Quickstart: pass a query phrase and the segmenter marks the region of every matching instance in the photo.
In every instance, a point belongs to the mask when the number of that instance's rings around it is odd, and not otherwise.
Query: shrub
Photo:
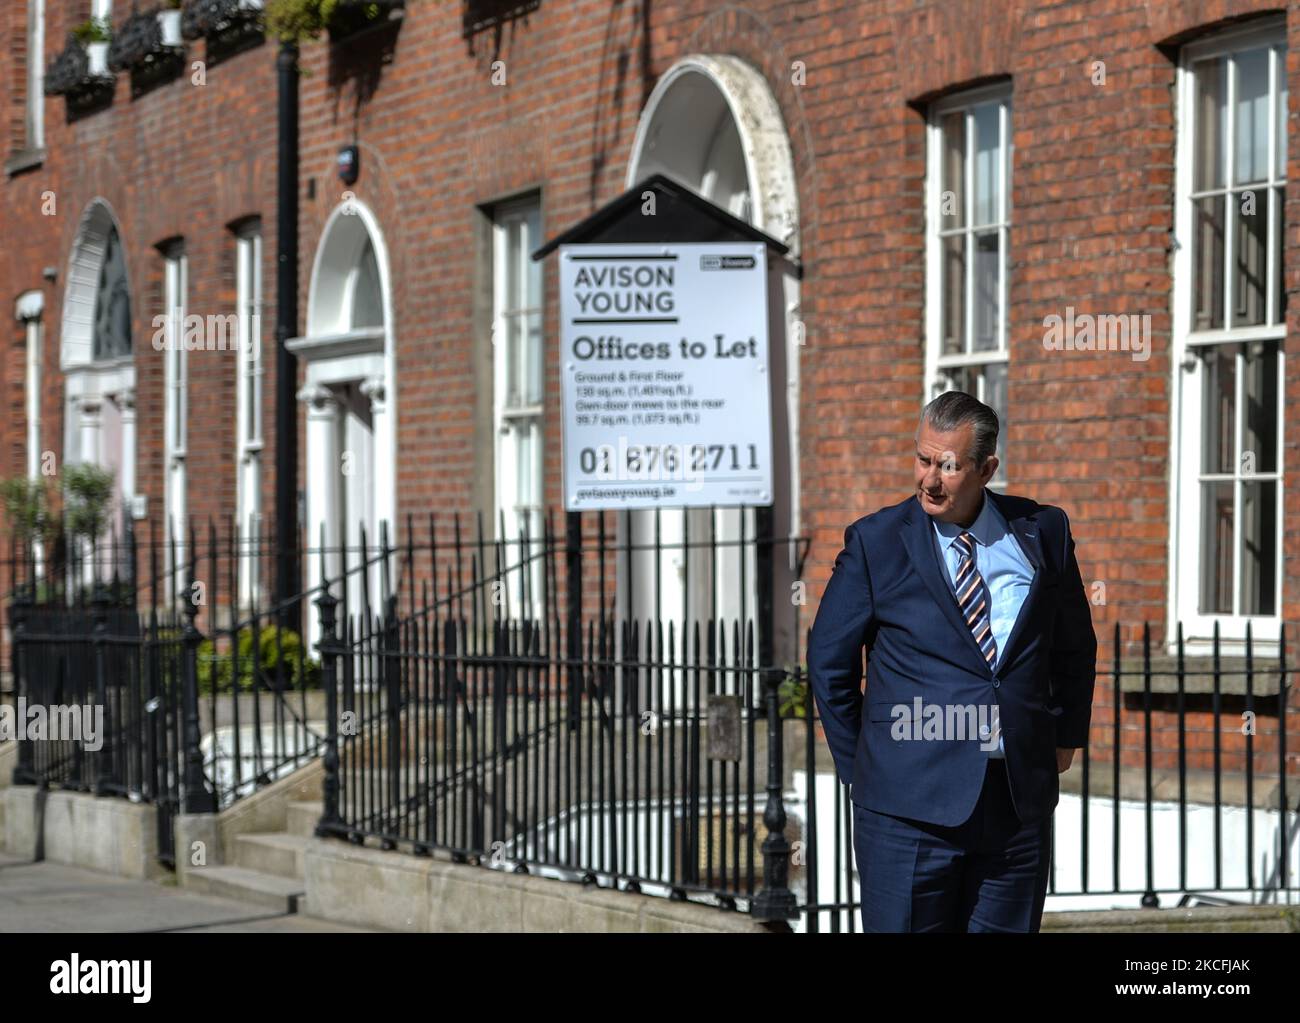
[[[337,30],[346,23],[367,22],[377,19],[390,3],[364,2],[357,0],[268,0],[265,9],[265,22],[268,33],[286,43],[300,43],[308,39],[316,39],[325,31],[332,28]]]
[[[293,630],[266,624],[258,633],[256,657],[253,650],[254,638],[253,628],[245,626],[237,634],[235,655],[228,649],[218,653],[212,637],[206,638],[200,643],[197,654],[198,692],[206,694],[214,692],[253,692],[255,671],[257,689],[273,690],[277,688],[320,688],[321,672],[319,661],[302,654],[303,644],[300,635]],[[237,687],[232,687],[237,663],[238,669]]]
[[[107,17],[95,18],[93,17],[73,28],[72,34],[83,47],[90,43],[111,41],[111,25]]]

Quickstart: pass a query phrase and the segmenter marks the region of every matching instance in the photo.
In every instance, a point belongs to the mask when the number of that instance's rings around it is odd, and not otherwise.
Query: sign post
[[[560,248],[560,350],[565,510],[673,508],[771,504],[773,487],[765,246],[760,243],[566,244]]]

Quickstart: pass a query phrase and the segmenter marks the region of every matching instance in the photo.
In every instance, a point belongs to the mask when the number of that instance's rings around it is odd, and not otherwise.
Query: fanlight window
[[[108,233],[95,301],[92,358],[98,362],[131,354],[131,310],[125,263],[120,240],[116,227],[111,227]]]

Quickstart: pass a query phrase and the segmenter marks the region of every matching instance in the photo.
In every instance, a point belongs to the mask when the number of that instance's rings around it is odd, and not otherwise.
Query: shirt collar
[[[983,505],[975,521],[965,530],[956,524],[932,519],[934,527],[944,546],[950,546],[963,531],[970,532],[978,544],[988,547],[1007,534],[1007,524],[986,488],[983,493]]]

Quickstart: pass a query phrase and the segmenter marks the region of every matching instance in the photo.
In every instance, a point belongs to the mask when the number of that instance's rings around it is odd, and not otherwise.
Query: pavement
[[[170,884],[125,879],[84,869],[47,862],[34,863],[0,854],[0,933],[200,933],[205,932],[360,933],[368,929],[342,925],[302,915],[279,913],[248,903],[192,893]]]

